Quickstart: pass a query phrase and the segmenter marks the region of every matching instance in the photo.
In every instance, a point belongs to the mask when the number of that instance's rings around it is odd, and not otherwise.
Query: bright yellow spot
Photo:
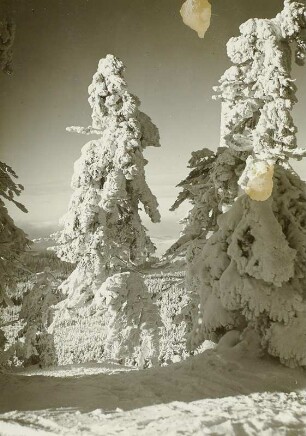
[[[273,188],[273,180],[274,166],[270,165],[265,162],[261,161],[254,163],[251,169],[249,169],[248,176],[249,177],[247,185],[244,189],[248,196],[252,199],[258,201],[265,201],[271,196]]]
[[[197,32],[200,38],[204,38],[206,32],[210,25],[211,13],[211,5],[208,0],[186,0],[181,9],[180,13],[183,19],[184,24],[185,24]]]

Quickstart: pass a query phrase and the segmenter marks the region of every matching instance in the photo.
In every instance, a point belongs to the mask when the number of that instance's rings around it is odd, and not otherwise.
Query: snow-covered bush
[[[46,331],[52,319],[52,309],[46,302],[54,304],[61,300],[62,296],[57,289],[59,285],[73,270],[74,266],[58,259],[54,253],[49,251],[36,251],[32,249],[24,252],[18,258],[18,263],[21,267],[14,272],[14,280],[6,289],[6,296],[12,305],[0,307],[0,318],[5,341],[5,351],[1,360],[3,365],[10,366],[31,364],[36,361],[45,365],[48,352],[52,357],[51,351],[53,339]],[[39,319],[47,321],[42,324]],[[31,341],[34,347],[28,346]]]
[[[204,183],[204,194],[195,198],[195,204],[191,216],[197,209],[207,211],[209,218],[216,216],[214,221],[203,218],[203,239],[199,238],[200,231],[196,232],[195,242],[189,244],[192,255],[189,259],[187,275],[187,286],[198,291],[200,303],[190,340],[194,348],[206,339],[219,339],[227,330],[236,329],[241,331],[252,328],[260,335],[262,346],[271,354],[279,357],[282,362],[289,365],[306,365],[306,185],[289,166],[289,158],[300,158],[306,153],[296,145],[296,130],[290,112],[296,100],[295,94],[296,88],[291,77],[291,43],[296,42],[298,64],[302,63],[306,47],[302,37],[306,27],[306,9],[301,3],[285,1],[283,11],[272,20],[252,19],[240,26],[241,36],[230,40],[227,47],[229,57],[235,65],[229,68],[220,80],[220,86],[216,88],[222,100],[221,146],[216,155],[236,156],[238,160],[233,165],[229,183],[230,201],[219,201],[219,191],[213,180],[215,173],[222,175],[222,168],[215,158],[199,180],[204,181],[206,173],[213,186]],[[210,188],[214,194],[209,200]],[[237,182],[244,191],[238,189]],[[229,175],[225,172],[225,181]]]
[[[143,150],[148,146],[159,146],[159,135],[157,129],[148,116],[139,110],[140,101],[128,92],[126,83],[123,76],[124,64],[112,55],[108,55],[100,60],[97,71],[89,88],[89,102],[92,109],[92,125],[86,128],[72,127],[70,131],[87,134],[98,134],[99,138],[89,142],[82,148],[82,156],[75,164],[72,185],[74,192],[70,202],[69,209],[63,220],[64,228],[56,237],[56,253],[63,260],[77,264],[75,270],[61,286],[61,290],[67,298],[58,306],[58,315],[67,310],[89,304],[96,304],[95,296],[103,294],[106,283],[111,284],[111,278],[115,273],[118,280],[113,282],[119,299],[127,303],[130,296],[126,289],[126,272],[145,262],[155,252],[155,247],[148,236],[139,216],[140,202],[153,222],[158,222],[160,218],[157,201],[146,183],[144,167],[147,163],[143,156]],[[139,299],[147,300],[147,289],[136,279],[135,284],[135,293],[139,292]],[[142,314],[144,322],[140,329],[146,329],[146,316],[150,317],[153,310],[144,303]],[[134,340],[131,332],[130,339],[132,347],[139,347],[139,338]],[[103,297],[100,301],[102,311],[107,309],[107,302]],[[137,276],[129,272],[129,281]],[[156,326],[160,322],[156,316]],[[124,274],[120,278],[117,274]],[[123,288],[118,287],[119,282]],[[133,285],[129,283],[130,290]],[[118,323],[120,318],[118,311]]]
[[[19,313],[19,318],[23,323],[23,327],[18,333],[18,339],[15,345],[16,355],[21,362],[26,365],[35,363],[39,363],[46,366],[52,364],[56,359],[54,352],[53,337],[47,330],[52,321],[53,313],[53,306],[57,304],[62,298],[58,288],[60,282],[47,267],[44,272],[37,273],[32,276],[28,291],[23,298],[21,309]]]

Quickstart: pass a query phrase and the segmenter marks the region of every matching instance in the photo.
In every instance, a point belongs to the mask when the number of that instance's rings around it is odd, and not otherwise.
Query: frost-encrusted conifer
[[[0,161],[0,305],[8,305],[12,304],[11,300],[8,295],[8,288],[15,286],[18,272],[22,266],[19,259],[20,254],[29,246],[30,242],[23,231],[16,226],[13,220],[9,215],[6,207],[4,201],[10,201],[16,205],[22,212],[28,212],[22,204],[15,200],[15,196],[19,196],[23,189],[22,185],[16,184],[14,180],[17,176],[11,167]],[[0,324],[1,327],[1,319]]]
[[[306,185],[291,168],[288,162],[289,158],[301,158],[306,152],[297,147],[295,127],[290,112],[296,100],[295,94],[296,88],[291,77],[291,44],[297,44],[296,59],[299,64],[303,63],[305,52],[304,34],[306,26],[305,6],[296,2],[285,1],[283,11],[272,20],[252,19],[240,26],[241,36],[231,39],[227,46],[228,54],[234,65],[225,72],[217,89],[222,100],[221,147],[227,147],[228,153],[239,153],[239,158],[245,159],[244,170],[233,174],[232,181],[236,181],[245,192],[236,190],[238,196],[227,212],[218,215],[216,228],[189,265],[189,274],[197,284],[200,301],[200,306],[192,337],[195,347],[205,339],[220,337],[226,330],[253,328],[260,334],[263,347],[289,365],[306,365]],[[218,167],[216,159],[210,172],[212,176]]]
[[[107,309],[108,297],[101,297],[102,283],[107,294],[110,284],[108,279],[115,274],[119,281],[116,286],[117,292],[122,293],[123,301],[129,301],[129,291],[125,289],[126,283],[119,274],[143,264],[155,251],[155,247],[148,236],[139,216],[140,203],[153,222],[158,222],[160,218],[157,201],[146,183],[144,167],[147,163],[143,156],[143,150],[148,146],[159,146],[159,135],[157,129],[148,116],[139,110],[140,101],[129,92],[123,76],[124,64],[112,55],[108,55],[99,62],[98,71],[94,74],[92,83],[89,87],[89,102],[92,109],[92,125],[86,128],[72,127],[67,130],[85,134],[98,134],[99,138],[89,142],[82,148],[82,155],[76,163],[72,183],[73,193],[67,214],[63,218],[64,229],[57,237],[57,254],[61,259],[77,264],[76,269],[62,285],[62,290],[67,296],[66,300],[61,304],[65,307],[76,307],[92,300],[99,290],[100,299]],[[146,312],[151,310],[145,296],[147,291],[143,281],[141,290],[137,274],[129,272],[129,285],[132,289],[131,276],[135,280],[142,316],[136,323],[139,328],[145,328]]]

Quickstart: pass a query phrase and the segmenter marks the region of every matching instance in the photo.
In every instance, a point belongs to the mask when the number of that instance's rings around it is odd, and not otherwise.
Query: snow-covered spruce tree
[[[15,183],[13,179],[17,177],[13,169],[3,162],[0,162],[0,305],[11,305],[13,304],[8,294],[8,289],[12,289],[16,284],[16,280],[19,271],[22,266],[19,260],[20,254],[31,244],[24,232],[16,226],[13,220],[9,215],[6,207],[4,201],[9,201],[15,204],[22,212],[28,212],[22,204],[15,200],[14,196],[19,196],[23,189],[22,185]],[[1,319],[0,321],[0,331],[1,329]]]
[[[200,305],[192,336],[193,345],[197,346],[205,339],[217,339],[228,330],[235,329],[242,331],[255,329],[260,336],[263,348],[286,364],[306,366],[306,186],[289,165],[289,158],[301,158],[306,153],[296,145],[296,130],[290,112],[296,100],[295,94],[296,88],[291,77],[291,44],[297,44],[296,58],[298,65],[303,63],[306,45],[303,39],[306,26],[306,9],[301,3],[285,1],[283,10],[273,19],[252,19],[240,26],[241,36],[231,39],[227,46],[228,55],[235,65],[229,68],[222,77],[217,88],[222,101],[221,146],[227,147],[228,153],[238,152],[240,157],[247,156],[244,169],[238,181],[241,188],[238,197],[227,212],[218,215],[216,227],[189,264],[189,274],[198,285]],[[216,158],[211,174],[219,167]],[[237,174],[233,173],[233,181],[237,180]]]
[[[150,301],[142,277],[133,270],[142,264],[154,253],[155,247],[148,236],[139,216],[140,202],[153,222],[158,222],[160,218],[157,201],[146,183],[144,167],[147,163],[143,156],[143,150],[148,146],[159,146],[159,135],[157,129],[148,116],[139,110],[140,101],[128,92],[126,83],[123,76],[124,64],[112,55],[108,55],[100,60],[97,71],[89,88],[89,102],[92,109],[92,125],[86,128],[72,127],[67,130],[85,134],[98,134],[99,138],[89,142],[82,148],[82,155],[76,163],[72,183],[74,191],[67,214],[63,218],[64,228],[57,237],[56,254],[63,260],[77,264],[76,269],[60,287],[67,297],[59,306],[63,309],[76,308],[92,301],[92,306],[105,313],[105,325],[109,330],[105,340],[105,356],[121,359],[133,358],[132,348],[139,364],[145,360],[140,354],[139,347],[147,357],[153,354],[152,348],[148,353],[148,339],[141,338],[145,331],[149,336],[151,345],[155,347],[158,320],[157,311]],[[116,346],[111,347],[115,334],[117,339]]]
[[[201,286],[200,277],[194,273],[192,266],[194,261],[201,252],[206,241],[217,228],[217,217],[232,205],[238,194],[238,180],[243,170],[244,165],[245,153],[223,147],[219,147],[216,153],[206,148],[192,153],[189,163],[190,174],[178,185],[182,190],[170,210],[175,210],[186,200],[190,202],[191,208],[186,218],[182,221],[184,226],[180,237],[163,256],[168,259],[179,254],[186,254],[186,274],[185,281],[189,300],[187,308],[193,319],[193,323],[197,322],[199,299],[198,291]]]

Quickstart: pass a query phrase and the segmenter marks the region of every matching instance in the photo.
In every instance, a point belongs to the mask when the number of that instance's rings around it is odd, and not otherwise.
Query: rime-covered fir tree
[[[139,110],[140,101],[129,92],[123,75],[124,69],[123,63],[111,54],[100,60],[97,71],[89,88],[89,102],[92,109],[92,125],[86,128],[72,127],[67,130],[85,134],[98,134],[99,138],[89,142],[83,147],[81,156],[75,164],[72,182],[73,193],[67,214],[63,218],[64,229],[57,237],[57,255],[62,259],[76,264],[76,269],[60,287],[67,297],[61,305],[66,308],[79,307],[95,298],[94,307],[98,298],[101,311],[109,311],[112,304],[118,313],[110,323],[118,332],[118,340],[121,344],[114,352],[106,353],[110,357],[119,356],[127,342],[126,337],[120,339],[125,324],[140,330],[151,329],[152,322],[146,321],[155,317],[154,325],[156,330],[157,313],[147,297],[147,290],[141,277],[135,270],[154,253],[155,247],[148,236],[140,218],[139,209],[141,204],[153,222],[158,222],[160,218],[157,201],[146,183],[144,167],[147,163],[143,156],[143,150],[148,146],[159,146],[159,135],[157,129],[148,116]],[[134,340],[130,335],[131,347],[139,346],[142,340]],[[128,302],[136,299],[139,303],[133,307]]]
[[[8,293],[12,294],[11,290],[16,284],[16,280],[18,277],[18,273],[22,266],[19,258],[20,254],[26,250],[30,243],[25,234],[21,229],[16,226],[12,218],[10,217],[4,201],[9,201],[15,204],[22,212],[27,212],[24,206],[15,199],[16,196],[19,196],[23,189],[22,185],[16,184],[14,180],[17,176],[11,167],[0,161],[0,305],[11,305],[13,304]],[[0,320],[0,333],[1,331],[1,318]],[[0,338],[0,343],[3,342]],[[1,344],[0,351],[1,353]]]
[[[240,331],[255,330],[260,336],[262,347],[288,365],[306,366],[306,185],[289,165],[289,158],[303,158],[305,150],[297,148],[296,129],[290,113],[296,100],[296,88],[291,76],[291,46],[296,44],[296,62],[303,65],[305,54],[306,9],[301,3],[285,1],[283,10],[273,19],[251,19],[240,27],[241,36],[229,39],[227,52],[234,65],[226,71],[216,89],[222,101],[221,144],[226,150],[220,153],[234,154],[245,161],[242,170],[240,162],[231,180],[240,186],[236,200],[231,198],[232,204],[225,213],[221,213],[219,204],[215,228],[207,227],[214,232],[204,242],[189,264],[188,274],[196,285],[199,295],[200,305],[192,336],[194,346],[209,338],[217,339],[229,330],[235,329]],[[204,194],[196,200],[198,209],[207,207],[202,202],[212,186],[209,182],[204,188]],[[211,182],[220,168],[217,157],[208,172]],[[216,195],[211,202],[210,207],[216,203]]]

